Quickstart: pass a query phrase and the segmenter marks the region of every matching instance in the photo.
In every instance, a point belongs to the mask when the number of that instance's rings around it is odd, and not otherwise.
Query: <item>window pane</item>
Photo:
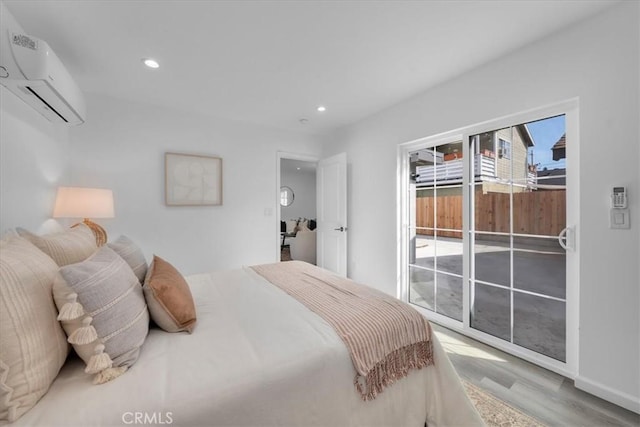
[[[510,287],[511,264],[510,257],[509,236],[503,236],[476,234],[476,239],[474,249],[474,257],[475,279],[478,280]]]
[[[435,216],[434,212],[434,190],[431,186],[430,188],[416,188],[416,199],[415,210],[416,226],[419,227],[434,228],[435,224],[434,220]],[[418,230],[421,234],[434,234],[428,230]]]
[[[499,153],[499,158],[510,159],[511,157],[511,143],[503,138],[499,138],[499,148],[498,155]]]
[[[418,150],[414,152],[410,153],[410,168],[415,181],[418,186],[433,186],[435,181],[437,178],[437,166],[442,164],[444,154],[438,151],[435,147]]]
[[[510,290],[475,283],[475,297],[472,303],[472,308],[471,327],[505,340],[510,341],[511,337],[510,332]]]
[[[434,272],[412,266],[409,266],[410,285],[409,294],[409,301],[422,307],[429,309],[433,311],[435,308],[435,295]]]
[[[440,146],[423,149],[410,153],[410,165],[411,171],[414,181],[418,187],[431,187],[435,186],[442,187],[453,185],[460,185],[462,181],[463,162],[462,157],[462,141],[438,145]]]
[[[557,236],[566,226],[566,190],[541,190],[514,192],[513,199],[513,209],[514,233],[523,234],[531,234],[549,236]],[[538,185],[543,185],[544,180],[538,180]]]
[[[410,262],[416,265],[433,269],[434,267],[435,245],[435,241],[432,236],[416,234],[415,238],[410,240],[411,247],[410,248],[410,254],[412,250],[415,256]]]
[[[496,182],[487,182],[483,183],[476,183],[474,195],[475,229],[479,231],[506,233],[510,233],[510,205],[511,201],[510,194],[510,185]]]
[[[462,278],[440,273],[437,273],[437,287],[436,310],[439,313],[462,322]]]
[[[462,223],[463,218],[462,209],[463,202],[462,197],[462,185],[454,185],[456,186],[437,187],[436,192],[436,198],[435,202],[436,206],[436,220],[437,228],[440,229],[457,230],[462,231],[463,224]]]
[[[556,239],[546,239],[530,237],[514,237],[514,288],[521,289],[553,297],[564,299],[566,295],[566,251],[561,248]]]
[[[463,249],[462,232],[442,231],[439,230],[436,232],[437,236],[437,240],[433,249],[434,249],[437,256],[437,271],[452,273],[459,275],[463,275]]]
[[[566,340],[566,321],[565,317],[566,309],[565,303],[530,295],[514,292],[514,343],[521,346],[564,362],[566,358],[565,344]]]

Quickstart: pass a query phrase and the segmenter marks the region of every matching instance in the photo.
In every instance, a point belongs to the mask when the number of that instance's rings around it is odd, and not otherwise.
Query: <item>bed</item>
[[[469,400],[457,375],[436,337],[432,335],[434,365],[410,371],[409,375],[389,386],[373,400],[365,401],[354,387],[355,370],[348,351],[331,325],[252,269],[248,268],[194,275],[186,278],[195,302],[198,319],[193,333],[168,333],[157,328],[151,328],[136,363],[122,376],[100,385],[93,385],[83,370],[84,362],[72,353],[47,392],[36,405],[11,425],[66,426],[118,426],[136,424],[194,426],[465,426],[482,425],[482,421]]]

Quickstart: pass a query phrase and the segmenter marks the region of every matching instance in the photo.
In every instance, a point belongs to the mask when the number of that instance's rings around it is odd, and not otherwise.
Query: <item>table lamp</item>
[[[106,189],[75,187],[58,187],[53,214],[53,218],[83,218],[83,223],[91,229],[96,237],[96,242],[98,246],[104,245],[107,240],[107,233],[101,226],[88,219],[91,218],[114,218],[114,207],[113,194],[112,190]],[[72,226],[73,227],[79,225],[79,223]]]

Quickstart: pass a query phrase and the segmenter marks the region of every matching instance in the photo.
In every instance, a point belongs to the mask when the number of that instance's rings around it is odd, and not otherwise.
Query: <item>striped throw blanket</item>
[[[385,387],[406,376],[410,369],[419,369],[433,363],[430,325],[418,312],[406,304],[377,290],[356,283],[352,280],[340,277],[313,265],[298,261],[291,261],[250,267],[256,272],[319,315],[333,327],[348,348],[356,373],[354,384],[364,400],[374,399]]]

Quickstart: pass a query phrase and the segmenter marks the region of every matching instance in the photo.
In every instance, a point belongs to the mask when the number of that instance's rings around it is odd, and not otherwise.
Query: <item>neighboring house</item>
[[[566,189],[566,168],[550,169],[545,168],[545,169],[537,171],[537,176],[538,180],[536,190],[551,190]]]
[[[557,190],[566,188],[566,168],[558,168],[550,169],[546,168],[537,171],[537,176],[538,180],[536,190]],[[557,142],[552,146],[553,160],[556,161],[566,158],[566,134],[563,134]]]
[[[566,134],[563,134],[561,138],[557,141],[551,149],[553,153],[553,160],[555,161],[563,159],[566,157]]]
[[[482,183],[483,193],[492,192],[509,192],[509,181],[512,177],[514,184],[514,192],[530,191],[536,179],[535,168],[531,168],[527,160],[528,148],[533,146],[534,142],[525,124],[512,127],[483,133],[472,137],[472,148],[474,155],[475,180]],[[457,142],[415,152],[411,157],[411,166],[417,187],[427,188],[435,186],[459,185],[462,181],[463,162],[462,155],[462,142]]]

